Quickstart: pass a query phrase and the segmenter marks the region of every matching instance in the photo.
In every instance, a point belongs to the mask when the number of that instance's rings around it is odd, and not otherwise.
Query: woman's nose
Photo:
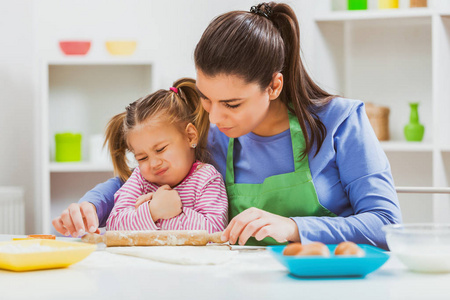
[[[220,108],[215,105],[211,105],[209,108],[209,117],[210,123],[215,124],[220,124],[222,119],[223,119],[223,115],[220,109]]]

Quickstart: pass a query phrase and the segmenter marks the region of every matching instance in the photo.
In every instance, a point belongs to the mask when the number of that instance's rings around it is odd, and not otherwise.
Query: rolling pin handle
[[[82,242],[94,244],[101,243],[105,242],[104,237],[103,235],[92,233],[87,233],[81,238]]]

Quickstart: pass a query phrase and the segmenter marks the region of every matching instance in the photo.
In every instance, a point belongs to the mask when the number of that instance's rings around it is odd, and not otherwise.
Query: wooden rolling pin
[[[83,242],[96,244],[103,242],[108,246],[180,246],[184,245],[199,246],[203,246],[210,242],[215,243],[222,243],[221,238],[222,232],[218,232],[213,234],[208,234],[207,231],[199,230],[188,230],[184,231],[108,231],[103,235],[88,233],[81,238]]]

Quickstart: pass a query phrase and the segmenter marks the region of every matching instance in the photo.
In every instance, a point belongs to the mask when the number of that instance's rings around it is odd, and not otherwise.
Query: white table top
[[[275,260],[268,251],[251,251],[241,252],[231,261],[222,265],[194,266],[176,265],[156,262],[139,258],[112,254],[102,250],[98,250],[82,261],[67,268],[26,272],[12,272],[0,269],[0,299],[109,299],[244,299],[367,299],[450,299],[450,274],[424,274],[409,272],[394,256],[378,270],[362,278],[320,279],[299,279],[290,276],[284,267]],[[8,235],[0,235],[0,240],[9,240],[14,236]]]

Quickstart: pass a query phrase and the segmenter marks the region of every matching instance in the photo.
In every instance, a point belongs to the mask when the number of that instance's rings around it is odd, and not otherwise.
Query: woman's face
[[[229,137],[234,138],[247,134],[255,130],[266,118],[268,111],[270,102],[268,89],[262,91],[259,84],[255,83],[248,83],[240,77],[233,75],[217,75],[213,77],[209,77],[205,75],[199,70],[197,70],[197,79],[196,84],[204,108],[209,114],[210,123],[216,124],[220,131]]]
[[[127,136],[128,143],[139,165],[140,171],[143,177],[148,181],[160,185],[167,184],[172,187],[178,185],[188,174],[195,160],[195,151],[192,147],[192,144],[197,143],[197,132],[194,126],[190,123],[186,128],[186,133],[182,132],[175,125],[162,121],[140,125],[136,127],[129,132]]]

